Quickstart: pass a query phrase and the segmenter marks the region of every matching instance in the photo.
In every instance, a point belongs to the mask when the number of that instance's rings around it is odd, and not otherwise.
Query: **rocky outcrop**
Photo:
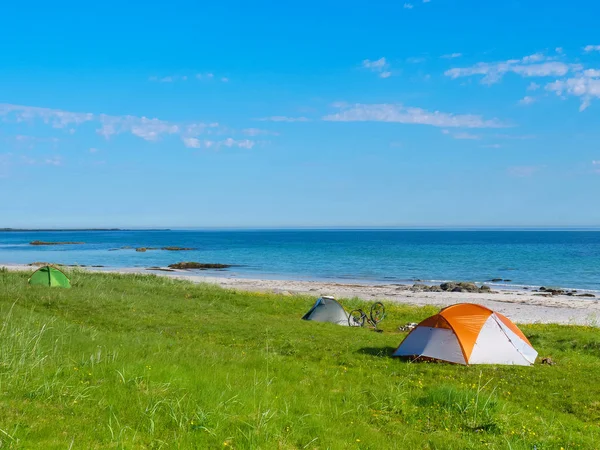
[[[231,267],[231,265],[223,264],[206,263],[190,262],[179,262],[181,263],[172,264],[167,267],[174,269],[197,269],[201,270],[212,269],[225,269]]]
[[[85,242],[73,242],[69,241],[63,242],[50,242],[35,240],[29,243],[31,244],[29,245],[40,246],[62,245],[78,245],[85,244]]]
[[[423,284],[414,284],[411,289],[412,291],[417,292],[460,292],[483,293],[490,293],[492,292],[490,287],[485,285],[478,286],[474,283],[470,282],[447,282],[437,286],[430,286]]]

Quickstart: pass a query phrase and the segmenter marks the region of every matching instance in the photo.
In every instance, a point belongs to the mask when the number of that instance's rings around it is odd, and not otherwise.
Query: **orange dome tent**
[[[439,313],[424,320],[410,332],[392,356],[419,358],[423,357],[461,364],[486,364],[533,365],[537,356],[537,352],[526,337],[513,322],[503,315],[481,305],[462,303],[443,308]]]

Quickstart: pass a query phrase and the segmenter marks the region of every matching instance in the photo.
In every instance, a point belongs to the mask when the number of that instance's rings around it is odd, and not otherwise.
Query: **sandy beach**
[[[216,284],[224,288],[252,291],[281,293],[285,295],[293,295],[304,294],[314,296],[331,295],[337,298],[349,298],[356,297],[368,300],[382,300],[415,305],[433,305],[442,307],[461,302],[478,303],[501,313],[518,323],[548,323],[571,324],[600,326],[600,302],[593,298],[580,298],[561,295],[545,297],[529,291],[506,290],[488,293],[440,292],[414,292],[409,285],[387,284],[350,284],[333,282],[232,278],[225,275],[221,277],[180,270],[166,272],[136,268],[119,269],[101,268],[86,268],[81,270],[109,273],[132,273],[149,274],[187,280],[197,283],[207,283]],[[0,265],[8,270],[33,271],[32,267],[25,265]]]

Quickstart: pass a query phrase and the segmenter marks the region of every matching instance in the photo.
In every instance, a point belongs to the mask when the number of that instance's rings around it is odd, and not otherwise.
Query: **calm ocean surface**
[[[541,285],[600,290],[600,231],[449,231],[427,230],[353,230],[195,231],[94,231],[0,232],[0,263],[26,264],[37,261],[67,264],[96,265],[115,267],[139,267],[162,266],[182,261],[233,264],[238,266],[218,274],[222,276],[359,281],[365,283],[407,283],[416,280],[431,281],[454,280],[487,281],[497,277],[512,281],[500,283],[510,286]],[[196,248],[192,251],[149,251],[142,253],[132,249],[111,251],[122,246],[143,247],[179,246]],[[32,246],[28,243],[35,240],[50,241],[84,241],[84,245]]]

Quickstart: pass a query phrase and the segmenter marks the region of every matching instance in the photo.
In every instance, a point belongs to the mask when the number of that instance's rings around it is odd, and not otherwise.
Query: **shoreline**
[[[430,305],[443,307],[462,302],[477,303],[499,312],[518,323],[550,323],[579,325],[600,326],[600,302],[593,298],[582,298],[559,295],[547,297],[523,290],[507,290],[485,293],[412,291],[410,285],[388,284],[368,284],[333,282],[229,277],[191,273],[185,270],[164,271],[135,268],[85,268],[79,269],[96,273],[141,274],[161,276],[194,282],[216,284],[224,288],[256,292],[271,292],[286,295],[307,295],[312,296],[331,295],[337,298],[351,298],[356,297],[370,301],[384,300],[397,303],[423,306]],[[0,264],[0,268],[5,268],[12,271],[26,271],[31,272],[36,269],[30,265]]]

